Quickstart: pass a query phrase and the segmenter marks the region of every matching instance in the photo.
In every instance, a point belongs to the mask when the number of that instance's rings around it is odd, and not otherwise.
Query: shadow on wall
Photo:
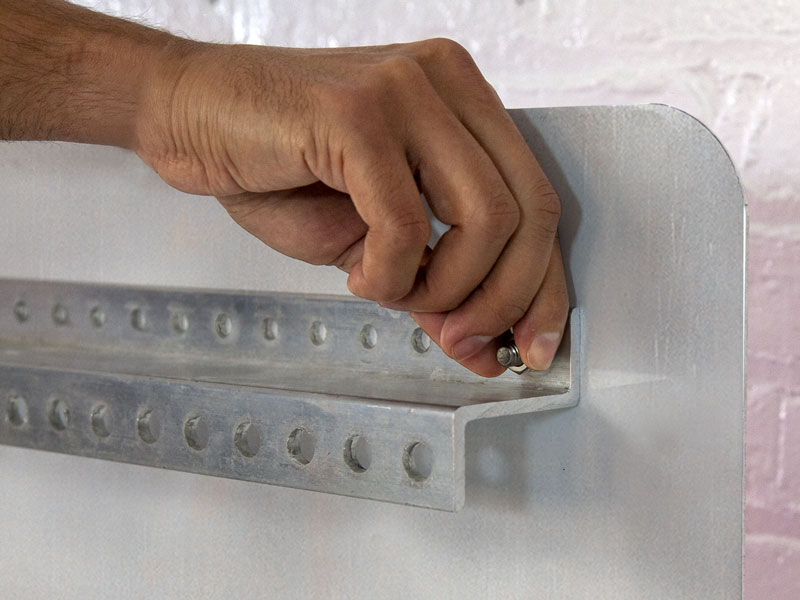
[[[576,306],[576,297],[574,281],[569,266],[571,264],[573,240],[576,240],[581,227],[582,215],[582,210],[574,192],[569,184],[565,175],[552,153],[545,143],[536,126],[524,110],[510,111],[516,125],[534,151],[537,159],[557,193],[561,202],[562,212],[559,228],[559,234],[563,258],[566,269],[566,273],[570,302],[570,306]]]
[[[650,568],[626,574],[624,568],[641,563],[640,549],[668,532],[676,539],[696,533],[699,515],[713,519],[713,505],[698,506],[697,499],[707,494],[704,490],[682,488],[668,479],[669,465],[680,459],[676,439],[644,429],[634,431],[614,425],[614,412],[625,409],[624,404],[632,398],[641,397],[655,385],[670,386],[665,382],[626,386],[626,401],[618,405],[584,404],[571,409],[472,421],[466,431],[466,503],[462,513],[471,527],[501,530],[509,525],[508,513],[512,513],[513,533],[509,531],[509,539],[523,535],[524,553],[517,549],[518,557],[533,568],[542,563],[593,565],[611,573],[619,571],[619,590],[630,586],[646,594],[660,588],[666,597],[696,597],[698,582],[704,581],[704,566],[683,551],[680,542],[663,545],[667,553]],[[586,526],[585,514],[594,515],[590,527]],[[617,498],[617,504],[609,504],[609,498]],[[616,390],[608,389],[609,400]],[[686,575],[675,579],[676,571]]]

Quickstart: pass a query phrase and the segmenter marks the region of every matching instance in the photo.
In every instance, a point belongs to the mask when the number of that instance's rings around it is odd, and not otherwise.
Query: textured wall
[[[444,35],[458,40],[472,52],[478,64],[509,106],[538,106],[662,102],[686,109],[714,129],[730,152],[742,176],[751,209],[750,264],[749,384],[747,497],[746,598],[779,600],[800,598],[800,373],[794,363],[800,359],[800,322],[791,307],[800,295],[800,205],[800,167],[794,151],[800,139],[800,3],[784,0],[731,0],[656,2],[522,0],[442,2],[350,1],[226,0],[171,2],[165,0],[87,1],[83,3],[144,20],[200,39],[298,46],[328,46],[374,44]]]

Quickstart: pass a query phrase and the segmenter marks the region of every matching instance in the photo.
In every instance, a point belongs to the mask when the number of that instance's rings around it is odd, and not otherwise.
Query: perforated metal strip
[[[464,502],[464,428],[467,421],[488,416],[572,406],[578,401],[574,380],[577,355],[569,357],[579,332],[574,316],[571,338],[563,347],[552,370],[545,374],[508,374],[491,381],[475,376],[444,356],[407,316],[350,298],[130,288],[4,280],[0,284],[0,390],[4,411],[0,426],[0,443],[91,457],[455,511]]]

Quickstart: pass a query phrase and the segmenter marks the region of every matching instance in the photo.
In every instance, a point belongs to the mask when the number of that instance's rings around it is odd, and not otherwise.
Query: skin
[[[132,149],[169,184],[184,192],[215,196],[238,224],[280,253],[314,264],[333,265],[347,272],[350,292],[393,309],[407,311],[446,353],[480,375],[495,376],[505,371],[496,361],[497,337],[512,327],[524,361],[533,369],[548,369],[562,336],[569,306],[564,271],[556,230],[561,209],[558,197],[491,86],[486,82],[467,51],[453,41],[442,39],[374,47],[314,50],[194,42],[58,1],[0,0],[0,140],[58,140],[113,145]],[[426,246],[431,231],[419,193],[423,192],[437,218],[452,227],[432,250]]]

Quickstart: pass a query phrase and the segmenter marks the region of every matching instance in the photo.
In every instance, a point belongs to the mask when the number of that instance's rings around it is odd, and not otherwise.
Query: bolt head
[[[513,358],[513,354],[511,350],[507,347],[503,346],[498,349],[496,354],[498,362],[502,365],[507,367],[511,365]]]

